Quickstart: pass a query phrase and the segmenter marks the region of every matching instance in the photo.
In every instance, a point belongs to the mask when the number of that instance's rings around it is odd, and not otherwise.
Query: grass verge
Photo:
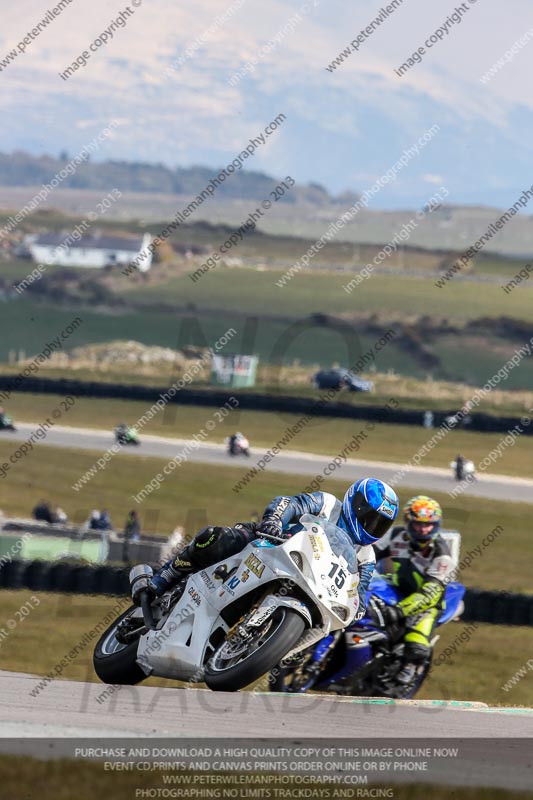
[[[71,484],[94,463],[94,454],[45,446],[36,448],[14,466],[5,479],[0,479],[0,508],[7,515],[28,516],[37,500],[42,496],[63,507],[73,523],[82,523],[93,508],[108,509],[118,531],[130,508],[137,507],[143,529],[152,533],[169,534],[180,523],[190,536],[206,524],[233,524],[260,515],[272,498],[280,494],[297,494],[307,485],[309,478],[279,473],[259,473],[241,493],[231,491],[248,466],[220,468],[206,464],[183,463],[142,503],[136,504],[132,497],[159,472],[163,463],[160,459],[119,454],[78,493],[72,491]],[[432,493],[443,505],[445,527],[460,530],[462,534],[462,556],[471,551],[470,567],[463,573],[463,580],[469,586],[523,592],[531,592],[531,573],[529,561],[524,556],[531,548],[531,505],[463,496],[452,500],[448,495]],[[347,487],[345,482],[327,478],[321,488],[342,498]],[[422,478],[419,483],[399,491],[402,506],[414,493],[426,493]],[[0,445],[0,464],[13,447],[2,441]],[[486,540],[498,526],[502,529],[491,543]]]
[[[287,448],[334,457],[355,437],[359,437],[349,457],[403,463],[409,461],[436,431],[421,427],[383,424],[377,424],[370,433],[362,420],[354,420],[326,417],[318,418],[300,431],[288,444]],[[237,407],[209,434],[209,442],[222,443],[228,435],[240,428],[250,439],[253,455],[248,468],[283,437],[287,427],[295,424],[302,418],[299,414],[253,411],[242,411]],[[61,420],[64,425],[110,430],[109,445],[113,442],[112,428],[123,420],[133,425],[146,412],[150,404],[136,401],[80,398]],[[505,434],[472,432],[457,430],[448,433],[424,458],[421,465],[447,468],[459,451],[478,463],[499,445]],[[216,410],[208,407],[181,406],[172,404],[157,414],[140,432],[140,438],[145,433],[170,437],[189,437],[200,431]],[[516,437],[513,446],[500,448],[501,456],[486,472],[521,477],[530,475],[533,453],[533,435]],[[51,415],[52,410],[59,407],[60,397],[53,395],[34,395],[15,393],[10,400],[8,409],[16,416],[15,422],[33,422],[37,425]],[[0,435],[0,443],[9,443],[11,434],[5,432]],[[17,448],[12,440],[12,450]]]
[[[423,699],[486,701],[489,705],[531,705],[533,672],[529,673],[507,691],[502,688],[531,657],[530,629],[478,624],[465,640],[458,645],[453,658],[439,659],[448,645],[453,643],[471,623],[458,622],[448,624],[439,629],[440,638],[435,648],[435,666],[418,696]],[[0,669],[46,676],[83,639],[115,606],[117,598],[33,592],[25,590],[10,591],[2,590],[0,594],[0,628],[6,628],[6,620],[16,618],[14,613],[34,596],[40,604],[0,642]],[[92,667],[92,654],[97,636],[62,670],[61,679],[100,683]],[[176,686],[176,682],[162,679],[150,678],[143,685],[165,687]],[[114,706],[111,694],[101,703],[102,713],[110,713]],[[257,685],[258,690],[265,690],[267,685],[262,679]]]

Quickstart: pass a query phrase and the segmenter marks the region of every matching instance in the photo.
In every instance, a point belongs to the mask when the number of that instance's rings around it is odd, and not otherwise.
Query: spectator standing
[[[35,520],[42,521],[52,524],[55,520],[49,503],[43,499],[41,499],[32,511],[32,515]]]
[[[111,519],[107,510],[108,509],[104,509],[100,512],[100,516],[98,528],[100,530],[112,530],[112,524]]]
[[[60,507],[56,505],[53,516],[54,516],[54,522],[57,524],[66,525],[68,522],[68,517],[64,510]]]
[[[96,508],[91,512],[88,524],[88,528],[92,530],[96,530],[100,529],[100,520],[101,514]]]
[[[130,559],[129,555],[130,543],[139,541],[141,533],[141,527],[136,510],[131,510],[127,517],[124,529],[123,554],[123,560],[125,563],[129,563]]]

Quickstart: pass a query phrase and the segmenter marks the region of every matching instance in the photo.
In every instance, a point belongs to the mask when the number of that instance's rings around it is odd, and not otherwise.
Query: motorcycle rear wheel
[[[269,691],[281,693],[304,693],[314,688],[319,676],[317,675],[308,675],[298,678],[296,674],[296,670],[292,667],[285,667],[278,665],[271,670],[269,674]]]
[[[205,682],[210,689],[217,691],[237,691],[252,683],[271,670],[296,644],[305,630],[305,621],[297,612],[282,606],[277,609],[262,627],[258,629],[248,647],[232,656],[231,651],[231,639],[225,639],[215,652],[205,668]],[[250,645],[256,645],[250,653]]]

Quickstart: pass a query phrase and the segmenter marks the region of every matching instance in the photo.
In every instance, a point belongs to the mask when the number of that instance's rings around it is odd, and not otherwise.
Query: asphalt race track
[[[218,737],[299,742],[318,736],[323,743],[336,738],[405,742],[447,739],[452,745],[461,744],[461,756],[451,763],[445,759],[432,768],[431,783],[526,790],[533,788],[533,762],[529,755],[533,730],[533,709],[489,708],[485,704],[454,701],[398,701],[317,695],[283,695],[254,692],[218,693],[198,688],[118,687],[102,700],[106,687],[100,683],[51,680],[34,695],[30,694],[43,679],[26,674],[0,672],[0,753],[58,757],[62,752],[54,741],[154,738],[164,740]],[[35,447],[53,446],[94,452],[95,460],[115,442],[111,432],[54,426]],[[494,475],[482,475],[464,494],[531,502],[533,481]],[[295,474],[308,478],[320,474],[331,458],[288,450],[277,455],[265,468],[271,471]],[[224,445],[201,444],[187,456],[190,461],[242,468],[242,475],[257,463],[264,451],[255,449],[249,459],[228,457]],[[445,492],[455,486],[448,469],[411,467],[397,484]],[[140,447],[127,447],[117,455],[154,456],[168,461],[180,453],[188,441],[144,435]],[[389,481],[403,465],[350,459],[334,473],[348,482],[368,473]],[[13,452],[38,426],[22,423],[16,433],[2,433],[1,440],[13,442]],[[416,782],[416,776],[401,773],[395,780]]]
[[[533,733],[533,709],[490,709],[479,703],[463,703],[423,701],[392,701],[312,695],[291,696],[250,692],[216,693],[201,689],[123,687],[99,704],[96,699],[106,687],[102,684],[54,680],[49,683],[35,697],[30,694],[41,680],[28,674],[0,672],[0,753],[21,753],[57,757],[50,742],[56,739],[93,739],[97,744],[111,738],[130,739],[138,737],[169,740],[188,739],[230,738],[302,742],[320,739],[322,745],[333,739],[358,739],[374,745],[385,739],[407,747],[413,738],[427,745],[447,738],[449,744],[460,745],[460,759],[443,760],[431,771],[431,781],[474,786],[498,786],[525,790],[533,787],[533,768],[528,754]],[[413,775],[398,778],[413,781]]]
[[[56,426],[47,431],[46,439],[37,442],[33,447],[52,446],[94,451],[95,459],[114,443],[114,436],[108,431]],[[497,475],[482,475],[464,490],[465,495],[526,502],[533,502],[533,480]],[[321,473],[332,457],[316,455],[286,449],[266,464],[265,471],[296,474],[310,478]],[[451,475],[451,470],[431,467],[408,467],[400,480],[395,481],[393,485],[414,487],[422,486],[426,492],[434,491],[447,492],[454,488],[455,483]],[[243,475],[258,462],[265,450],[253,448],[250,458],[227,456],[225,445],[198,443],[198,448],[188,454],[188,461],[215,464],[242,468]],[[351,482],[366,474],[388,481],[405,465],[389,462],[382,462],[348,459],[335,473],[335,477]],[[189,440],[142,435],[140,447],[130,446],[124,447],[122,452],[132,455],[153,456],[168,460],[179,454]],[[2,432],[0,441],[24,441],[37,428],[38,424],[21,423],[16,432]]]
[[[533,709],[492,710],[480,703],[463,703],[451,701],[383,701],[320,695],[288,695],[250,692],[226,693],[194,688],[123,687],[99,704],[96,699],[106,688],[105,684],[52,680],[34,697],[30,693],[42,679],[28,674],[0,672],[0,737],[81,735],[98,736],[211,737],[223,736],[258,737],[296,736],[351,737],[362,735],[372,738],[388,736],[396,738],[419,737],[533,737]]]

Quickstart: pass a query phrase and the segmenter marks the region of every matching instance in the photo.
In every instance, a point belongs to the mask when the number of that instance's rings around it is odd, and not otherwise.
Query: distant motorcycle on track
[[[238,433],[231,436],[227,439],[228,451],[228,455],[235,456],[243,455],[249,458],[250,454],[250,448],[249,441],[242,433]]]
[[[2,414],[4,415],[0,415],[0,431],[5,430],[13,432],[17,430],[14,424],[12,417],[6,414]]]
[[[123,445],[131,445],[140,446],[140,441],[135,428],[125,425],[121,425],[114,429],[115,438],[117,443]]]
[[[473,461],[460,457],[451,462],[450,466],[453,472],[453,476],[457,481],[470,480],[474,480],[476,476],[475,465]]]

